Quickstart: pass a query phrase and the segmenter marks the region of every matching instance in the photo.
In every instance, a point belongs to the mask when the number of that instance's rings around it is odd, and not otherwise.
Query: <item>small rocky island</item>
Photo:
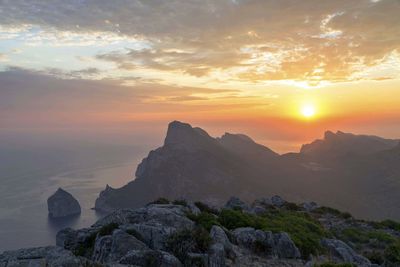
[[[260,198],[251,203],[247,203],[236,197],[232,198],[223,206],[216,207],[206,203],[183,200],[171,201],[161,198],[140,208],[118,210],[99,220],[91,227],[77,230],[66,228],[57,233],[55,246],[8,251],[0,255],[0,267],[9,266],[63,266],[67,267],[94,266],[130,266],[169,267],[192,266],[219,267],[231,266],[316,267],[353,267],[400,266],[400,223],[392,221],[372,222],[355,219],[349,214],[327,207],[320,206],[313,202],[300,204],[289,202],[278,196],[270,198]]]
[[[53,195],[49,197],[47,201],[48,207],[49,217],[54,219],[58,218],[62,218],[75,215],[79,215],[81,212],[81,208],[79,202],[69,193],[61,188],[59,188]]]

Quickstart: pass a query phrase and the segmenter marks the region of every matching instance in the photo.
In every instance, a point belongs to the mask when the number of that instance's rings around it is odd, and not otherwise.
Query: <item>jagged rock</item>
[[[369,267],[371,266],[371,262],[366,258],[358,254],[350,247],[347,244],[340,240],[332,239],[322,239],[321,244],[326,248],[327,248],[334,262],[339,263],[353,263],[357,265],[359,267]]]
[[[73,251],[79,247],[82,244],[88,243],[86,242],[91,239],[95,239],[95,237],[100,228],[98,227],[94,227],[90,228],[85,228],[77,230],[72,230],[74,229],[68,228],[64,229],[58,232],[56,236],[56,245],[60,247]]]
[[[60,187],[53,195],[49,197],[47,201],[48,207],[49,216],[52,218],[58,218],[70,216],[75,215],[77,215],[81,213],[81,208],[78,201],[69,193],[64,190]]]
[[[99,227],[110,224],[111,223],[122,224],[126,224],[130,223],[135,220],[135,216],[137,215],[136,211],[131,209],[121,209],[115,211],[108,215],[102,218],[95,223],[94,226]]]
[[[295,246],[294,242],[292,241],[287,233],[278,233],[273,235],[274,243],[274,250],[276,254],[280,258],[290,258],[294,259],[302,257],[301,256],[299,249]]]
[[[45,266],[60,267],[78,267],[83,266],[90,261],[75,256],[69,251],[59,247],[50,247],[42,247],[36,248],[22,249],[14,251],[7,251],[0,255],[0,266],[5,266],[9,267],[16,266],[26,266],[30,267],[36,266],[40,266],[47,267]]]
[[[113,213],[99,220],[94,226],[101,226],[106,225],[110,223],[125,224],[148,223],[152,224],[156,224],[158,223],[164,226],[168,226],[173,227],[179,229],[183,229],[188,228],[190,229],[194,227],[194,222],[187,218],[185,214],[185,207],[178,205],[170,205],[152,204],[145,207],[133,210],[120,210]]]
[[[250,213],[258,215],[261,215],[267,212],[267,210],[264,206],[256,205],[257,206],[253,206],[250,211]]]
[[[208,265],[210,267],[222,267],[226,266],[225,260],[226,256],[226,252],[225,246],[221,243],[216,243],[211,246],[209,250]]]
[[[142,224],[131,224],[123,226],[123,229],[127,231],[134,231],[140,236],[141,240],[147,244],[151,249],[158,249],[162,250],[165,249],[165,242],[169,236],[177,231],[177,229],[173,227],[168,226],[164,226],[158,223],[156,224],[150,224],[144,223]]]
[[[305,211],[310,212],[314,210],[319,207],[317,203],[313,202],[304,202],[306,203],[302,203],[304,204],[302,205]]]
[[[219,226],[214,225],[210,230],[210,236],[213,242],[222,244],[225,250],[230,250],[232,246],[232,245],[228,237],[223,229]]]
[[[249,205],[244,202],[237,197],[231,197],[225,205],[225,208],[230,209],[239,209],[245,211],[249,211],[250,209]]]
[[[143,242],[139,240],[135,237],[123,231],[119,230],[115,230],[112,235],[112,237],[111,256],[110,254],[111,261],[119,259],[123,256],[130,250],[136,250],[145,249],[148,247]]]
[[[255,200],[254,199],[253,206],[259,205],[262,206],[266,205],[267,206],[273,205],[272,204],[271,198],[267,198],[265,197],[263,198],[259,198]]]
[[[272,205],[273,205],[277,207],[281,207],[287,202],[279,196],[277,195],[276,195],[272,197],[271,200]]]
[[[95,262],[103,263],[108,261],[109,256],[111,249],[112,241],[112,237],[110,236],[103,236],[101,237],[96,239],[93,252],[92,259]]]
[[[187,201],[187,207],[189,210],[189,212],[195,215],[197,215],[201,213],[200,209],[191,201]]]
[[[262,252],[267,254],[276,256],[283,259],[296,259],[302,257],[298,249],[290,238],[287,233],[278,233],[274,234],[270,232],[267,232],[249,227],[244,228],[238,228],[233,231],[233,235],[237,242],[239,246],[254,250],[258,252]]]
[[[109,213],[115,211],[115,207],[109,205],[108,200],[109,196],[111,196],[115,190],[107,184],[105,189],[104,190],[100,192],[99,197],[96,199],[95,204],[95,208],[97,211]]]
[[[244,247],[251,249],[255,249],[257,243],[268,244],[268,243],[272,243],[272,235],[268,232],[266,232],[249,227],[242,227],[244,228],[239,228],[235,229],[232,233],[238,245]]]
[[[120,260],[120,263],[123,264],[138,266],[161,267],[179,267],[183,264],[174,256],[166,252],[157,250],[131,250],[127,255]]]
[[[207,254],[201,253],[188,253],[185,259],[184,266],[201,266],[208,267],[209,257]]]

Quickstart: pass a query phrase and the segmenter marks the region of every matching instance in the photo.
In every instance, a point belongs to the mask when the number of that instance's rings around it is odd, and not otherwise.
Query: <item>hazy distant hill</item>
[[[136,170],[136,179],[120,189],[107,188],[100,195],[96,202],[96,209],[109,211],[117,208],[128,207],[138,207],[158,197],[198,199],[216,204],[222,203],[226,198],[235,195],[250,201],[260,197],[278,194],[292,201],[300,202],[310,200],[316,200],[324,205],[328,205],[347,210],[360,217],[371,218],[400,218],[400,147],[397,140],[384,139],[376,136],[355,135],[339,132],[326,132],[323,140],[317,140],[302,147],[301,152],[281,155],[262,145],[256,143],[245,135],[228,133],[219,138],[213,138],[200,128],[193,128],[188,124],[175,121],[169,124],[166,138],[163,146],[149,153]]]

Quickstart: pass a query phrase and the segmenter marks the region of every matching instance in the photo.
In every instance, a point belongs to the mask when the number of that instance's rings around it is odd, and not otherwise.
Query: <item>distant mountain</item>
[[[398,140],[386,139],[376,136],[360,135],[356,135],[349,133],[345,133],[338,131],[335,133],[328,131],[324,134],[324,139],[320,140],[316,140],[312,143],[303,145],[300,152],[304,155],[315,157],[340,157],[346,155],[366,155],[394,148],[399,142]]]
[[[247,135],[226,133],[222,137],[214,138],[201,128],[194,128],[186,123],[175,121],[169,124],[167,134],[163,146],[152,151],[139,165],[136,171],[136,179],[119,189],[114,189],[107,186],[96,201],[96,209],[108,212],[118,208],[127,208],[138,207],[158,197],[196,199],[217,205],[234,194],[245,200],[251,201],[258,197],[278,194],[294,202],[300,202],[312,199],[322,204],[350,211],[357,216],[367,218],[400,218],[400,146],[398,141],[374,136],[356,135],[339,132],[326,132],[323,140],[317,140],[302,147],[300,152],[281,155],[262,145],[256,143]]]

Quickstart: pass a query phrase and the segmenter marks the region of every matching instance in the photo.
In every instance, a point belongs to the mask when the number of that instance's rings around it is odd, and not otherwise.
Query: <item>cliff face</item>
[[[200,128],[195,128],[185,123],[175,121],[169,124],[167,134],[163,146],[152,151],[148,155],[137,167],[135,180],[119,189],[108,188],[102,192],[96,202],[96,209],[109,212],[115,209],[137,207],[159,197],[197,199],[210,203],[219,204],[233,194],[249,201],[267,194],[279,194],[294,201],[304,201],[312,199],[324,204],[351,211],[357,216],[368,218],[400,218],[400,209],[396,203],[400,201],[400,197],[396,192],[400,192],[400,158],[389,156],[396,153],[397,140],[390,140],[372,136],[360,136],[339,132],[335,133],[327,132],[323,140],[318,140],[302,147],[301,152],[288,155],[279,155],[267,147],[257,144],[250,137],[240,134],[226,134],[219,138],[213,138]],[[382,194],[383,189],[387,194]]]

